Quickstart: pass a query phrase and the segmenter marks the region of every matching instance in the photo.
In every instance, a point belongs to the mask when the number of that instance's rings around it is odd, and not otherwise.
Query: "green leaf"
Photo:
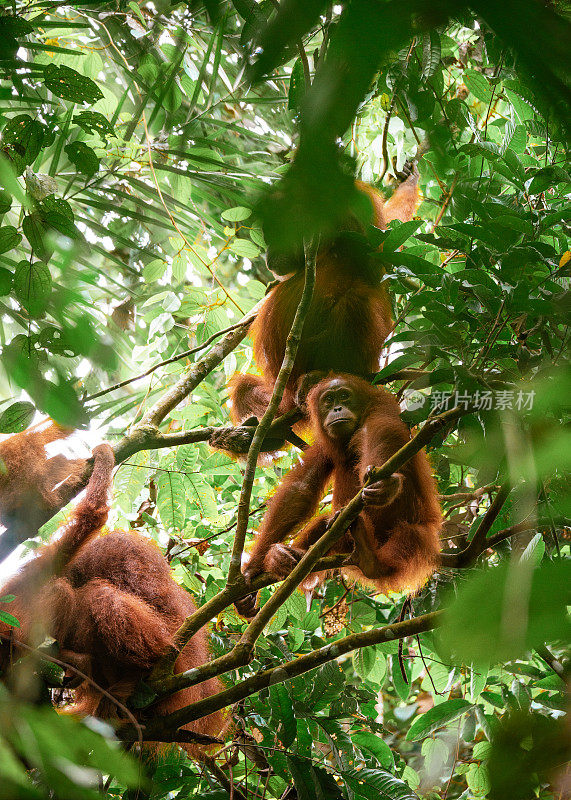
[[[557,166],[547,166],[536,171],[529,185],[528,192],[532,195],[541,193],[545,191],[549,188],[562,182],[571,183],[571,178],[565,170]]]
[[[45,217],[51,214],[56,214],[64,217],[73,222],[74,218],[73,210],[68,202],[62,198],[53,195],[49,195],[40,203],[39,207]]]
[[[221,215],[224,220],[231,222],[239,222],[244,220],[250,217],[252,213],[251,209],[247,208],[243,206],[238,206],[224,210]]]
[[[108,121],[104,115],[99,112],[89,111],[83,111],[73,117],[73,121],[84,130],[89,133],[97,133],[104,141],[108,135],[115,136],[114,126]]]
[[[103,93],[92,79],[82,75],[75,70],[65,65],[59,66],[50,63],[44,70],[44,82],[47,88],[54,94],[63,99],[78,103],[86,103],[92,105],[103,97]]]
[[[5,434],[11,434],[18,433],[26,429],[30,425],[35,413],[35,408],[33,404],[25,401],[19,401],[14,403],[4,410],[0,416],[0,433]]]
[[[402,672],[401,663],[397,653],[391,657],[391,674],[394,687],[401,700],[406,701],[409,696],[411,689],[411,671],[412,667],[410,659],[404,657],[402,661],[402,666],[407,677],[407,681],[405,681]]]
[[[241,257],[251,259],[256,258],[260,253],[259,249],[251,240],[234,238],[229,245],[229,250]]]
[[[313,765],[312,772],[316,793],[317,800],[345,800],[340,788],[335,781],[332,775],[324,769]]]
[[[270,687],[270,701],[273,719],[280,725],[276,728],[278,737],[285,748],[289,748],[296,738],[297,728],[292,702],[287,689],[284,684],[277,684]]]
[[[376,660],[367,676],[367,680],[378,685],[382,685],[387,672],[387,660],[385,656],[377,646],[376,649]]]
[[[14,226],[4,226],[0,228],[0,253],[6,252],[12,249],[18,245],[22,238],[21,234],[19,234]]]
[[[306,701],[307,707],[314,711],[318,711],[327,707],[332,701],[338,697],[345,683],[345,674],[339,665],[335,662],[330,662],[320,667],[312,674],[311,683],[312,689],[310,694]]]
[[[157,281],[163,277],[168,265],[163,259],[155,259],[144,266],[143,271],[143,278],[146,283],[152,283]]]
[[[297,794],[298,800],[316,800],[316,791],[311,766],[311,761],[293,756],[287,755],[287,763],[290,769],[291,775]]]
[[[492,92],[487,78],[482,73],[472,69],[464,71],[464,82],[470,91],[477,99],[486,104],[488,104],[492,97]]]
[[[13,277],[13,273],[8,270],[4,268],[0,267],[0,296],[4,296],[10,294],[12,289]]]
[[[35,212],[25,216],[22,225],[23,231],[31,247],[34,254],[41,260],[47,262],[53,253],[53,245],[48,239],[48,232],[42,216],[39,212]]]
[[[9,613],[2,610],[0,610],[0,621],[12,627],[19,628],[21,627],[19,620],[15,617]]]
[[[486,686],[489,668],[489,664],[483,663],[479,665],[471,665],[470,676],[470,699],[472,703],[475,703]]]
[[[69,159],[76,167],[78,171],[90,176],[99,170],[100,161],[93,149],[83,142],[75,141],[66,145],[64,149]]]
[[[33,163],[41,149],[44,138],[44,128],[38,121],[33,119],[29,115],[23,114],[12,118],[5,126],[2,132],[2,140],[5,151],[12,161],[17,173],[21,174],[24,170],[25,166]]]
[[[473,707],[470,703],[462,699],[451,699],[443,702],[416,718],[407,733],[406,740],[411,741],[418,740],[430,735],[439,728],[447,725],[456,719],[468,710]]]
[[[431,31],[423,36],[422,69],[421,77],[425,80],[430,77],[435,73],[440,61],[441,55],[441,42],[440,37],[437,31]]]
[[[294,64],[290,78],[288,96],[288,109],[295,111],[299,109],[305,93],[305,78],[303,65],[299,57]]]
[[[412,220],[408,222],[400,223],[396,221],[391,222],[391,229],[383,242],[383,254],[391,253],[396,250],[411,236],[415,233],[418,228],[422,225],[422,221]]]
[[[400,779],[383,770],[365,769],[345,771],[341,773],[349,788],[354,792],[357,798],[369,800],[418,800],[418,796]]]
[[[536,645],[555,640],[567,640],[570,630],[566,607],[571,604],[571,563],[565,560],[548,563],[534,568],[530,561],[498,567],[477,575],[461,587],[455,600],[449,608],[442,634],[444,643],[462,660],[476,664],[515,659]],[[530,586],[524,595],[515,589],[519,586]]]
[[[466,775],[466,780],[471,791],[477,796],[483,796],[487,795],[490,789],[490,782],[487,767],[483,764],[472,763]]]
[[[12,198],[10,194],[5,189],[0,189],[0,215],[7,213],[10,209],[12,205]]]
[[[40,261],[31,262],[24,260],[17,265],[15,272],[13,286],[15,296],[31,317],[39,317],[47,308],[52,286],[51,275],[47,266]]]
[[[361,648],[355,651],[352,658],[354,670],[362,679],[366,678],[373,668],[377,658],[375,646],[371,646],[369,647]]]
[[[382,738],[370,732],[362,731],[351,734],[351,739],[360,749],[366,751],[375,757],[382,767],[388,770],[394,769],[394,757],[390,748]]]
[[[183,476],[179,472],[162,471],[158,473],[156,481],[157,487],[157,507],[161,521],[167,530],[171,531],[181,530],[184,526],[185,522],[186,502],[186,496]]]
[[[218,509],[213,486],[207,481],[205,476],[201,474],[188,473],[184,477],[187,497],[190,503],[196,505],[198,511],[201,517],[217,517]]]

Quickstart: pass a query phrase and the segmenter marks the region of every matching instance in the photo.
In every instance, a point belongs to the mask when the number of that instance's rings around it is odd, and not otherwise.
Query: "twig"
[[[547,664],[553,671],[556,674],[560,677],[562,681],[566,682],[566,671],[564,666],[559,660],[555,658],[548,648],[544,645],[538,645],[535,649],[538,654]]]
[[[218,765],[213,757],[207,754],[201,754],[201,760],[208,768],[212,772],[216,779],[228,794],[231,800],[246,800],[245,795],[231,782],[226,774],[219,765]]]
[[[509,483],[504,483],[500,488],[494,499],[490,505],[468,546],[461,552],[453,554],[441,554],[440,558],[441,564],[445,566],[464,567],[471,563],[486,549],[490,546],[493,538],[488,541],[486,537],[499,514],[511,490]]]
[[[447,208],[452,196],[455,187],[458,180],[458,175],[456,174],[453,180],[450,188],[446,196],[438,214],[432,226],[431,233],[433,233],[440,222]]]
[[[203,343],[162,361],[154,365],[144,372],[101,390],[82,399],[86,403],[118,389],[149,376],[155,371],[160,368],[190,356],[209,346],[215,339],[236,329],[245,324],[243,320],[213,334]]]

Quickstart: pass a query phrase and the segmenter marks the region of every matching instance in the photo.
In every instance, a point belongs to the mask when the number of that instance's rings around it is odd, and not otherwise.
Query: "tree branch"
[[[146,377],[147,377],[160,368],[171,364],[190,356],[206,348],[214,341],[221,336],[234,330],[245,324],[244,320],[214,333],[202,343],[192,348],[186,350],[167,359],[165,359],[155,364],[145,371],[139,374],[87,396],[82,401],[86,403],[105,395]]]
[[[230,562],[227,586],[243,579],[241,575],[241,559],[246,535],[252,489],[258,457],[263,439],[278,409],[296,357],[305,319],[312,299],[315,280],[315,269],[318,244],[318,237],[310,243],[304,245],[305,253],[305,283],[298,307],[287,339],[283,361],[275,383],[270,403],[258,425],[248,452],[240,498],[238,505],[238,518],[233,550]]]
[[[186,374],[149,409],[138,424],[114,446],[115,460],[118,465],[140,450],[183,443],[172,439],[164,440],[158,429],[159,425],[170,412],[196,388],[200,383],[245,337],[257,311],[257,307],[245,317],[203,358],[191,365]],[[28,538],[37,534],[38,529],[50,519],[60,509],[54,509],[39,515],[33,530],[26,525],[10,526],[0,538],[0,562],[4,559],[20,544]],[[60,493],[62,501],[60,508],[72,500],[88,483],[93,467],[93,459],[88,459],[82,474],[64,491],[62,486]],[[197,432],[185,433],[186,441],[201,441],[201,438],[193,438]]]
[[[357,649],[419,634],[433,629],[440,625],[444,612],[437,611],[401,622],[359,633],[352,634],[296,659],[266,670],[242,681],[232,687],[163,717],[157,718],[144,726],[144,737],[151,740],[167,732],[233,704],[248,697],[269,686],[289,680]],[[132,740],[131,726],[122,726],[117,734],[124,740]]]
[[[499,490],[482,519],[472,539],[467,547],[462,552],[451,554],[441,554],[440,558],[442,566],[465,567],[474,562],[480,554],[490,546],[487,539],[487,535],[498,516],[511,490],[509,483],[504,483]]]

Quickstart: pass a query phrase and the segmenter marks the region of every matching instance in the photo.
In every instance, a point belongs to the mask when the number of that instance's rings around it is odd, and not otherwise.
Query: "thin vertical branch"
[[[318,245],[318,236],[304,245],[305,255],[305,283],[298,307],[286,343],[284,358],[274,388],[270,403],[258,425],[248,452],[237,516],[237,527],[229,569],[227,585],[230,586],[241,577],[241,561],[245,540],[249,515],[249,509],[257,461],[264,438],[277,411],[292,370],[302,333],[304,323],[311,303],[315,281],[315,267]]]

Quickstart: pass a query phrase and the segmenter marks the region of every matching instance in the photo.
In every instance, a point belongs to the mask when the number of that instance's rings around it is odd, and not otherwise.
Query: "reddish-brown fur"
[[[0,524],[5,526],[18,541],[22,541],[35,533],[44,522],[67,502],[70,486],[77,486],[85,464],[85,459],[71,460],[62,455],[56,455],[48,459],[45,447],[49,443],[68,437],[72,431],[52,423],[45,423],[8,438],[0,443]]]
[[[263,570],[282,577],[290,571],[300,556],[324,533],[331,518],[330,514],[318,515],[294,538],[291,549],[279,543],[296,532],[315,512],[329,482],[333,480],[332,511],[340,509],[360,491],[368,466],[380,466],[410,439],[409,431],[400,418],[397,400],[385,389],[373,387],[359,377],[343,374],[328,377],[309,392],[308,401],[316,442],[284,479],[269,502],[267,511],[253,545],[244,574],[250,579]],[[346,534],[336,543],[331,552],[350,555],[351,566],[343,567],[344,572],[384,592],[418,589],[433,571],[437,563],[441,517],[435,484],[425,452],[419,452],[404,466],[397,477],[379,483],[378,493],[386,491],[387,502],[368,504]],[[332,383],[340,380],[352,389],[358,401],[357,430],[342,442],[332,439],[325,430],[318,406],[320,397]],[[311,576],[304,585],[316,584]],[[242,604],[241,610],[248,608],[248,602]]]
[[[302,338],[280,408],[280,414],[294,408],[296,387],[301,376],[313,371],[330,371],[347,372],[363,376],[377,371],[383,343],[391,328],[391,311],[385,285],[380,283],[382,272],[363,247],[346,235],[325,241],[319,249],[316,265],[316,282],[311,306],[305,320]],[[283,360],[286,340],[302,293],[304,283],[303,257],[280,262],[279,275],[290,275],[269,292],[250,330],[254,343],[254,355],[263,377],[247,374],[233,376],[229,388],[232,403],[231,416],[236,425],[253,414],[261,418],[269,402],[274,384]],[[384,230],[393,219],[411,220],[419,201],[416,170],[397,189],[388,202],[372,187],[357,181],[357,186],[371,201],[374,225]],[[355,218],[351,218],[340,228],[344,231],[362,232],[362,228]]]
[[[0,591],[1,595],[12,594],[16,597],[7,608],[21,622],[21,629],[11,629],[0,621],[0,634],[26,643],[37,644],[48,634],[58,641],[61,659],[89,674],[96,683],[123,702],[130,696],[139,680],[150,670],[173,640],[173,635],[185,618],[196,610],[189,594],[174,581],[168,564],[157,547],[137,534],[116,531],[97,537],[108,516],[109,507],[108,496],[114,462],[113,451],[108,445],[101,445],[94,450],[95,464],[85,497],[80,501],[59,539],[43,548]],[[72,713],[89,714],[101,717],[121,717],[120,710],[85,680],[75,689],[75,704],[68,710]],[[155,707],[156,714],[165,714],[216,693],[221,687],[217,680],[210,680],[171,696]],[[209,659],[205,630],[196,634],[176,661],[176,672],[200,666]],[[224,726],[221,712],[191,723],[187,729],[216,736]],[[10,651],[5,638],[0,648],[5,664]],[[195,746],[183,745],[190,752],[195,752]]]

